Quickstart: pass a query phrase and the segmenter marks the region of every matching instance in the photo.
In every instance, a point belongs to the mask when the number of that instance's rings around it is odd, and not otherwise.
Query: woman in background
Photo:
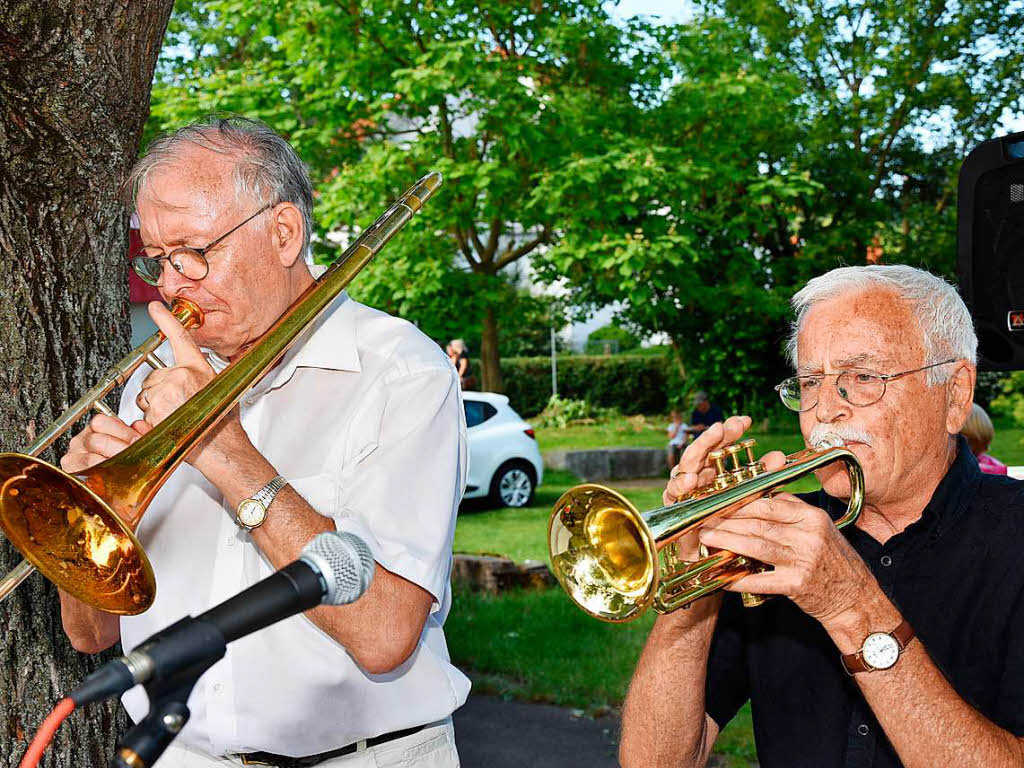
[[[967,440],[972,452],[975,456],[983,473],[1007,475],[1007,466],[987,453],[994,436],[994,427],[988,415],[982,407],[975,403],[967,420],[961,432]]]

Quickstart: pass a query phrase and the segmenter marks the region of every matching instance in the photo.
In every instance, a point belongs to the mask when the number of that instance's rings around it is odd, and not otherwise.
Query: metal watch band
[[[279,475],[257,490],[251,497],[240,502],[235,515],[235,522],[242,529],[250,532],[256,527],[262,525],[266,517],[266,513],[276,496],[289,482]],[[242,520],[241,513],[246,502],[255,502],[263,507],[263,515],[259,522],[251,525]]]
[[[278,493],[287,485],[287,481],[282,476],[278,475],[257,491],[251,498],[262,503],[264,507],[268,508]]]
[[[876,668],[867,663],[863,657],[863,647],[856,653],[841,655],[841,661],[847,673],[851,676],[860,672],[874,671]],[[888,633],[897,643],[901,655],[915,635],[914,631],[908,620],[904,619],[898,627]]]

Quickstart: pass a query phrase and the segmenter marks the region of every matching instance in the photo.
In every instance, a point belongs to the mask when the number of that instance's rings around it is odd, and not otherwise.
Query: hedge
[[[615,407],[628,414],[666,412],[668,399],[667,395],[671,358],[664,356],[621,355],[609,356],[574,356],[563,356],[557,359],[558,393],[563,398],[581,399],[602,407]],[[502,358],[501,367],[507,396],[513,408],[524,416],[532,416],[542,411],[551,394],[551,361],[549,357]],[[479,361],[474,359],[473,368],[476,373],[480,372]]]

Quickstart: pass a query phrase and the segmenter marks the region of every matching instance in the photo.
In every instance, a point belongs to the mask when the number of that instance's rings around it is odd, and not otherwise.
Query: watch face
[[[266,507],[258,501],[251,499],[245,499],[239,506],[237,515],[242,524],[249,527],[256,527],[262,523],[266,514]]]
[[[887,669],[893,666],[899,658],[900,649],[896,639],[887,633],[873,633],[866,638],[862,651],[864,660],[872,667],[879,670]]]

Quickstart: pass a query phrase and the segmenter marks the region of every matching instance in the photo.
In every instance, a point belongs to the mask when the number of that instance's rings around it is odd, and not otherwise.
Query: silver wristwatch
[[[242,500],[239,504],[236,512],[235,521],[243,529],[250,531],[263,524],[267,516],[267,510],[277,495],[288,483],[284,478],[278,475],[256,492],[252,497]]]

